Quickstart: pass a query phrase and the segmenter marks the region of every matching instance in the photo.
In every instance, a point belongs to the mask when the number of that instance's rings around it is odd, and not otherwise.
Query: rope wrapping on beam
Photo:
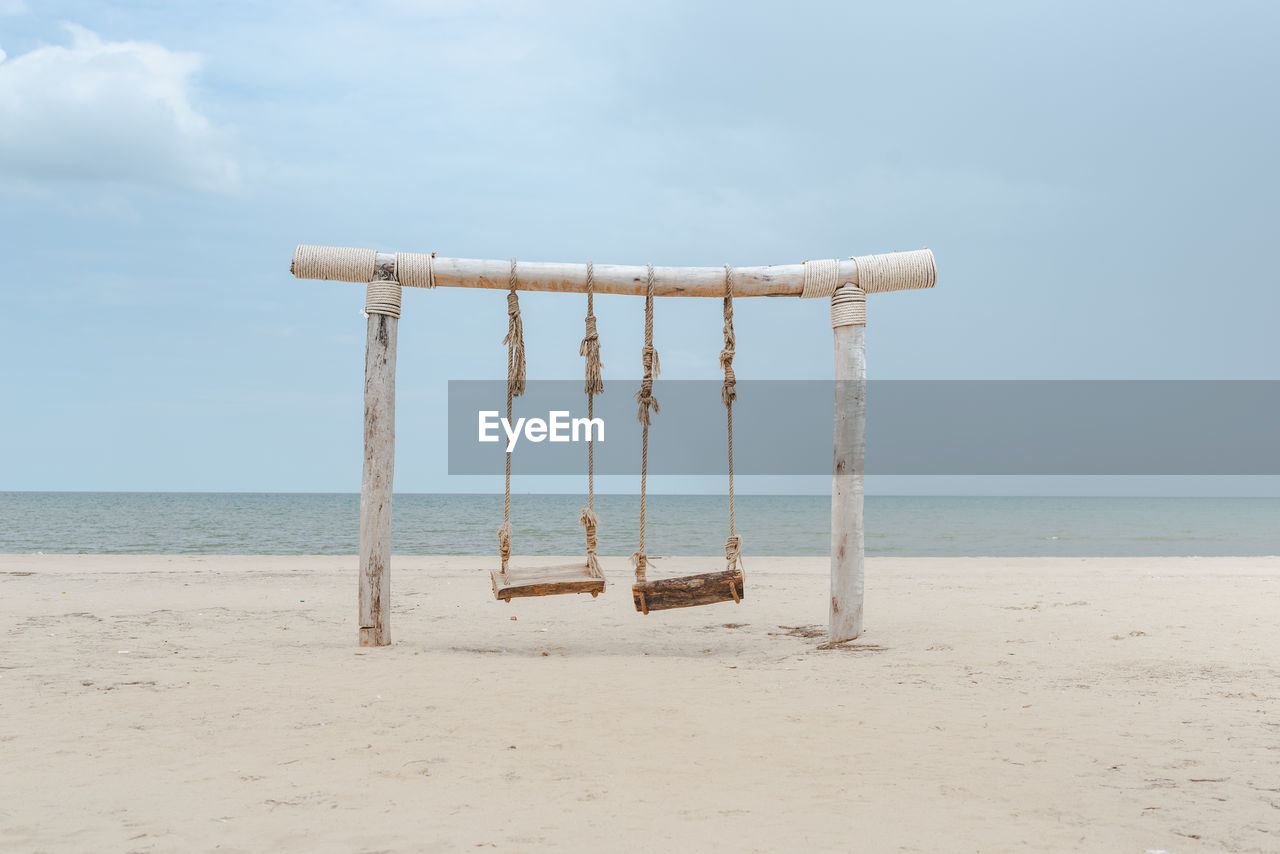
[[[399,283],[389,280],[373,280],[367,284],[365,314],[380,314],[396,318],[401,317],[402,289]]]
[[[831,297],[831,325],[833,329],[838,327],[854,325],[861,326],[866,326],[866,292],[858,286],[844,285]]]
[[[921,250],[855,257],[858,269],[858,286],[868,294],[896,290],[933,288],[936,283],[936,266],[933,254],[928,248]]]
[[[295,277],[306,279],[320,279],[337,281],[368,282],[373,278],[375,272],[377,251],[369,249],[299,245],[295,251],[292,268]]]
[[[429,254],[419,253],[397,252],[395,256],[396,260],[396,275],[401,285],[408,287],[416,287],[430,289],[435,287],[434,262],[437,253],[433,251]]]
[[[839,259],[824,259],[804,262],[803,288],[800,294],[800,298],[809,298],[828,297],[834,294],[839,284]]]

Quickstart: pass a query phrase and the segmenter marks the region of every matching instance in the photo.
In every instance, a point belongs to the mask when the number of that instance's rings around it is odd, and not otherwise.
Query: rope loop
[[[647,580],[646,575],[646,570],[648,563],[647,556],[642,549],[636,551],[631,557],[631,562],[635,572],[635,579],[637,583],[643,583]]]
[[[725,554],[728,570],[732,570],[741,564],[741,538],[735,535],[731,535],[726,539],[725,548]]]
[[[593,574],[599,573],[600,569],[597,554],[598,543],[597,534],[597,527],[600,521],[592,508],[583,508],[580,515],[579,524],[583,526],[585,531],[587,558],[587,563]]]
[[[511,552],[511,535],[512,531],[509,519],[506,519],[499,528],[497,534],[501,559],[501,569],[503,574],[506,574],[507,567]]]

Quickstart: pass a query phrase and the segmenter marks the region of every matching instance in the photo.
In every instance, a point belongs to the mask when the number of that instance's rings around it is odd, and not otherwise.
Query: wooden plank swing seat
[[[542,567],[508,567],[505,573],[500,570],[491,571],[491,577],[495,598],[509,602],[514,598],[565,594],[588,593],[595,599],[605,588],[605,580],[602,573],[585,562],[578,564],[566,564]]]

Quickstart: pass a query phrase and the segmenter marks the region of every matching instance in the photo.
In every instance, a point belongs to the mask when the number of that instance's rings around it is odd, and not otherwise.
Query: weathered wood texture
[[[434,284],[441,287],[508,289],[511,261],[435,257],[434,262]],[[733,267],[735,298],[757,296],[798,296],[803,289],[804,264]],[[724,267],[660,267],[655,267],[655,296],[724,297]],[[586,264],[520,261],[518,265],[517,290],[585,293],[586,287]],[[595,293],[642,295],[646,293],[647,266],[595,264],[593,268]],[[849,257],[839,262],[840,283],[858,284],[858,264]],[[393,253],[378,253],[378,263],[396,259]],[[401,276],[403,286],[424,286],[425,282],[414,281]],[[297,277],[308,277],[295,263],[290,269]],[[365,281],[354,273],[338,280]],[[884,290],[900,289],[893,282],[885,284]]]
[[[393,471],[394,467],[395,371],[398,318],[372,312],[368,317],[364,401],[364,454],[360,514],[359,639],[360,646],[382,646],[390,644],[390,569]]]
[[[636,611],[647,614],[651,611],[697,606],[726,601],[740,602],[745,596],[744,576],[740,568],[711,573],[648,581],[633,585],[633,599]]]
[[[581,564],[561,565],[542,567],[515,567],[509,566],[505,575],[499,571],[490,572],[496,598],[509,602],[512,598],[584,593],[590,593],[593,598],[605,590],[605,581],[602,575],[593,571],[585,561]]]
[[[864,565],[864,532],[863,525],[866,398],[865,325],[838,326],[833,330],[835,349],[835,408],[831,530],[832,534],[831,562],[830,639],[833,643],[858,637],[863,629]]]

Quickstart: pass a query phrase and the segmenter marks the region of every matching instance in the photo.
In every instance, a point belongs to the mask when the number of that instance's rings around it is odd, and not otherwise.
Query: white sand
[[[1172,852],[1280,852],[1280,559],[881,559],[868,561],[868,633],[852,645],[820,651],[827,596],[826,559],[749,559],[747,601],[642,617],[632,611],[623,559],[605,561],[612,588],[599,598],[558,597],[505,604],[491,600],[486,559],[405,557],[394,560],[394,647],[367,651],[356,647],[354,558],[9,556],[0,563],[0,851],[551,851]],[[718,566],[718,561],[659,561],[658,573]]]

